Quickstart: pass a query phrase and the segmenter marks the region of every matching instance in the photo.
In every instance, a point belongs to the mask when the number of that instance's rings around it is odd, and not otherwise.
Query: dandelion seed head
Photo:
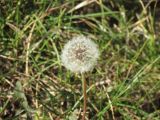
[[[99,53],[97,45],[91,40],[87,37],[83,36],[79,36],[72,38],[64,47],[63,51],[62,49],[61,61],[62,59],[62,64],[68,69],[73,72],[78,73],[83,73],[92,70],[94,66],[97,62],[98,56],[99,58]]]

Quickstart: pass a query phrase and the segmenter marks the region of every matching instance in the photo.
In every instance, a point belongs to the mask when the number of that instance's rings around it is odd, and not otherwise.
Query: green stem
[[[83,107],[83,113],[82,120],[85,120],[86,111],[87,105],[87,99],[86,86],[86,81],[85,76],[82,72],[81,76],[82,74],[82,78],[83,92],[83,96],[84,100]]]

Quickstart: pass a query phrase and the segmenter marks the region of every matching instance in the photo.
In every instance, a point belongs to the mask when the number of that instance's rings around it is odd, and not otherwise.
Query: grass
[[[58,0],[51,1],[47,0],[1,0],[0,3],[0,118],[4,120],[17,120],[22,119],[45,120],[72,120],[81,119],[83,104],[82,88],[80,76],[72,73],[64,68],[61,63],[60,57],[64,44],[75,35],[83,34],[90,37],[98,44],[101,54],[98,63],[93,71],[86,74],[87,86],[87,110],[86,117],[90,120],[160,120],[160,39],[159,41],[160,34],[159,30],[160,26],[159,21],[160,17],[159,0],[151,0],[149,3],[144,0],[127,1],[121,0],[118,1],[114,0],[108,2],[101,0],[94,0],[86,5],[82,1],[74,0],[66,0],[62,1]],[[82,5],[80,8],[76,7]]]

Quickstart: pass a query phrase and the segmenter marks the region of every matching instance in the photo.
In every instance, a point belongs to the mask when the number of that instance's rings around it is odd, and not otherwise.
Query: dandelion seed
[[[98,56],[99,58],[99,53],[97,45],[91,40],[87,37],[83,36],[79,36],[72,38],[64,47],[64,48],[62,52],[61,59],[64,66],[71,71],[77,73],[83,73],[92,70],[94,66],[97,62]]]
[[[82,120],[85,120],[85,116],[87,108],[87,98],[86,87],[87,89],[86,81],[84,73],[93,69],[93,68],[96,63],[99,56],[99,52],[97,46],[93,41],[88,38],[84,36],[78,36],[71,39],[64,47],[63,51],[62,52],[61,59],[64,66],[71,71],[77,73],[81,73],[82,77],[83,94],[84,102],[83,109],[83,113]]]

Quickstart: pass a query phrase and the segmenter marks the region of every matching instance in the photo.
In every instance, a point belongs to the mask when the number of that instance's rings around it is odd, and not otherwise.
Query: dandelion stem
[[[84,100],[83,103],[84,101],[83,106],[83,113],[82,120],[85,120],[86,111],[87,105],[87,99],[86,86],[86,81],[85,76],[82,72],[81,76],[82,74],[82,78],[83,90],[83,96]]]

